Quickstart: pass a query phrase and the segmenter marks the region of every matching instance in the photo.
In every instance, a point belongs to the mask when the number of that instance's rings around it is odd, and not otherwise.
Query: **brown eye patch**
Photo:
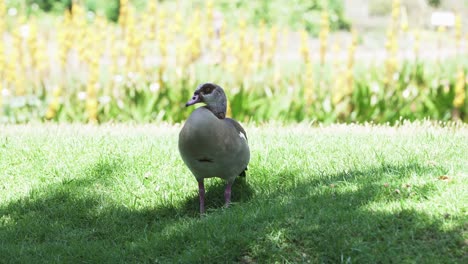
[[[213,92],[213,89],[214,91],[216,87],[212,84],[205,84],[205,86],[204,84],[202,88],[201,86],[201,92],[204,94],[209,94]]]

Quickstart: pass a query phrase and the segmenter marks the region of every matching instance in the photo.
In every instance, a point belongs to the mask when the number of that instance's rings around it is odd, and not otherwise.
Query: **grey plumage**
[[[226,97],[222,88],[216,84],[206,83],[199,86],[196,90],[192,99],[186,104],[187,106],[202,102],[207,104],[206,106],[195,109],[185,123],[179,135],[179,151],[184,162],[193,174],[199,183],[200,203],[200,211],[204,213],[204,187],[203,182],[205,178],[218,177],[226,180],[227,184],[225,192],[226,206],[228,206],[230,202],[231,187],[237,176],[244,175],[250,159],[250,151],[248,145],[246,132],[238,122],[229,118],[225,118],[226,110]]]

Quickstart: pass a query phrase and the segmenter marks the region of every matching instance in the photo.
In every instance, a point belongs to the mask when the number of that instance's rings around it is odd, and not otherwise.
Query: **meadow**
[[[98,10],[110,1],[75,1],[71,9],[52,8],[51,13],[45,13],[21,0],[0,0],[0,156],[0,262],[11,263],[307,263],[467,263],[467,259],[468,107],[466,96],[468,84],[468,35],[463,27],[463,14],[456,14],[455,28],[419,29],[409,24],[401,1],[393,0],[387,29],[377,54],[367,51],[363,41],[367,36],[346,22],[339,12],[339,1],[310,1],[323,4],[310,9],[307,1],[291,0],[296,4],[285,6],[280,0],[262,1],[118,1],[120,8],[104,12]],[[216,178],[205,181],[207,214],[199,216],[197,182],[180,158],[177,148],[177,136],[183,122],[192,110],[183,107],[197,85],[209,81],[225,87],[228,98],[228,115],[242,122],[248,134],[251,156],[247,177],[236,180],[232,190],[233,205],[223,208],[224,182]],[[350,30],[341,35],[336,29]]]
[[[261,263],[265,262],[360,263],[378,262],[419,263],[466,263],[467,237],[468,128],[465,124],[436,124],[420,122],[395,126],[357,125],[310,126],[305,124],[290,126],[267,125],[246,127],[251,145],[252,158],[246,178],[237,180],[233,187],[233,206],[223,209],[224,182],[217,179],[206,180],[208,213],[201,218],[198,211],[198,192],[196,181],[179,157],[177,150],[178,125],[55,125],[9,125],[0,127],[0,253],[4,263],[187,263],[218,262]]]
[[[176,6],[187,1],[165,2],[150,1],[135,8],[130,1],[121,0],[116,23],[106,19],[103,13],[92,13],[77,3],[59,15],[38,14],[25,8],[7,8],[4,1],[0,1],[0,33],[4,40],[0,44],[0,123],[24,123],[29,121],[98,123],[130,121],[142,123],[153,121],[181,122],[189,113],[179,110],[198,84],[208,81],[217,82],[227,89],[230,115],[242,121],[262,122],[272,120],[288,122],[317,121],[325,123],[340,122],[363,122],[371,120],[377,123],[394,123],[402,119],[468,120],[466,99],[468,34],[463,30],[463,14],[457,14],[454,29],[440,27],[434,32],[412,27],[407,20],[400,1],[394,0],[385,38],[380,44],[383,58],[364,59],[356,56],[363,36],[352,27],[347,37],[335,38],[332,31],[337,28],[337,15],[326,8],[308,13],[312,18],[304,17],[302,27],[298,19],[288,23],[274,23],[271,18],[281,16],[273,12],[282,9],[274,6],[269,9],[273,15],[251,19],[233,11],[224,15],[219,12],[221,1],[198,1],[192,5]],[[441,55],[436,61],[425,58],[428,43],[438,42],[441,49],[456,51],[449,57]]]

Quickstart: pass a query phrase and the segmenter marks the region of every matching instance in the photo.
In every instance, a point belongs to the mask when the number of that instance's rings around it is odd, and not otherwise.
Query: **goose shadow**
[[[246,179],[238,178],[233,187],[233,206],[227,210],[212,213],[205,219],[200,218],[198,212],[198,196],[195,192],[180,204],[168,203],[154,207],[132,208],[106,201],[104,190],[122,170],[122,159],[111,160],[100,160],[85,170],[84,177],[77,179],[67,179],[32,190],[28,195],[0,206],[0,254],[6,262],[36,263],[39,255],[42,262],[88,262],[111,263],[134,262],[174,262],[232,261],[245,262],[252,254],[259,258],[251,261],[272,260],[287,260],[291,262],[305,262],[310,259],[315,262],[332,263],[340,262],[344,256],[357,261],[368,262],[378,255],[383,262],[407,262],[413,260],[441,260],[443,255],[450,251],[452,260],[461,260],[463,253],[463,226],[447,230],[443,228],[443,220],[415,210],[407,209],[397,213],[367,210],[365,206],[377,202],[405,201],[413,198],[396,194],[381,195],[387,191],[378,178],[383,174],[404,179],[415,173],[440,173],[435,169],[415,164],[400,166],[384,165],[368,169],[343,172],[327,175],[316,175],[285,187],[266,186],[268,191],[255,193],[248,182],[255,174],[249,174]],[[206,201],[208,209],[214,211],[223,206],[224,181],[211,179],[207,181]],[[413,187],[421,199],[429,198],[436,188],[430,184]],[[275,177],[293,180],[300,172],[286,170],[270,173]],[[340,183],[357,185],[357,189],[345,189],[339,192],[328,186]],[[400,241],[413,241],[413,247],[401,247]],[[363,180],[365,175],[375,175],[375,181]],[[406,237],[405,229],[411,230],[414,237]],[[239,225],[226,225],[230,221],[240,221]],[[225,244],[231,245],[235,250],[226,251]],[[281,245],[274,234],[280,234]],[[395,256],[391,260],[384,256]],[[293,252],[303,252],[297,256]],[[345,218],[340,212],[346,212]]]
[[[215,178],[205,179],[205,206],[208,212],[217,210],[221,208],[225,205],[224,194],[226,183],[224,180],[219,179]],[[238,177],[234,182],[232,188],[231,199],[231,203],[230,207],[235,206],[242,206],[242,204],[247,202],[253,197],[254,193],[252,188],[249,183],[248,179],[249,175],[245,177]],[[194,216],[193,212],[196,212],[198,217],[199,207],[199,201],[198,190],[196,193],[184,201],[182,207],[181,211],[187,212],[187,215]],[[194,189],[197,188],[196,182],[194,179]]]
[[[348,170],[331,174],[313,175],[308,179],[294,180],[302,172],[297,170],[287,170],[270,172],[272,178],[294,182],[286,187],[276,186],[264,186],[264,193],[255,193],[251,202],[233,207],[222,214],[213,214],[204,221],[194,221],[184,225],[184,229],[164,239],[164,243],[158,244],[157,250],[164,252],[171,252],[171,256],[165,256],[167,262],[175,259],[187,262],[226,262],[230,261],[244,263],[266,262],[321,263],[373,263],[410,263],[414,262],[431,263],[456,262],[466,258],[466,240],[462,237],[466,226],[457,220],[450,229],[446,229],[447,214],[440,215],[418,210],[405,204],[429,201],[439,188],[436,182],[430,180],[411,185],[399,185],[417,175],[439,175],[446,173],[445,169],[410,162],[402,165],[383,164],[362,170]],[[172,248],[179,241],[202,241],[198,244],[184,247]],[[388,210],[385,205],[378,208],[377,204],[400,204],[399,209]],[[229,245],[236,250],[226,251],[225,245]],[[222,186],[215,192],[222,194]],[[239,224],[225,224],[230,221]],[[338,188],[339,184],[347,188]],[[395,187],[401,189],[396,193]]]

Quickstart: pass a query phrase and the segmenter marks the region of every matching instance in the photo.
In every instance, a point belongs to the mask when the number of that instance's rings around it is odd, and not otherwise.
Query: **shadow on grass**
[[[208,213],[211,211],[216,211],[222,208],[225,202],[224,197],[224,193],[226,185],[225,181],[218,179],[208,179],[204,181],[206,186],[205,203]],[[238,177],[234,183],[232,189],[232,205],[240,204],[244,203],[251,199],[254,193],[246,178]],[[197,193],[191,197],[184,202],[181,209],[177,209],[173,208],[173,210],[178,210],[180,214],[180,212],[184,212],[183,216],[188,216],[199,217],[199,198]],[[197,189],[197,184],[194,178],[194,189]]]
[[[204,218],[198,218],[198,197],[194,195],[178,206],[173,205],[137,210],[106,202],[103,198],[105,192],[96,190],[96,184],[111,184],[113,174],[119,171],[119,160],[104,160],[89,169],[83,179],[65,180],[61,183],[32,191],[29,196],[0,207],[0,254],[6,262],[53,262],[89,262],[110,263],[133,262],[222,262],[233,260],[240,262],[288,261],[299,262],[307,261],[331,263],[342,262],[458,262],[465,257],[461,225],[448,230],[443,228],[444,218],[425,214],[405,207],[405,202],[428,199],[435,188],[430,184],[413,187],[415,194],[395,193],[384,185],[382,180],[402,180],[415,173],[431,174],[437,169],[417,165],[397,166],[385,165],[365,171],[353,171],[329,175],[310,175],[310,180],[293,182],[298,172],[291,171],[272,172],[271,179],[280,178],[287,182],[286,187],[270,185],[254,194],[253,190],[243,179],[236,181],[233,191],[234,207],[222,210],[224,185],[221,181],[207,187],[207,202],[212,211]],[[377,210],[369,205],[379,203],[398,202],[401,207],[394,210]]]

